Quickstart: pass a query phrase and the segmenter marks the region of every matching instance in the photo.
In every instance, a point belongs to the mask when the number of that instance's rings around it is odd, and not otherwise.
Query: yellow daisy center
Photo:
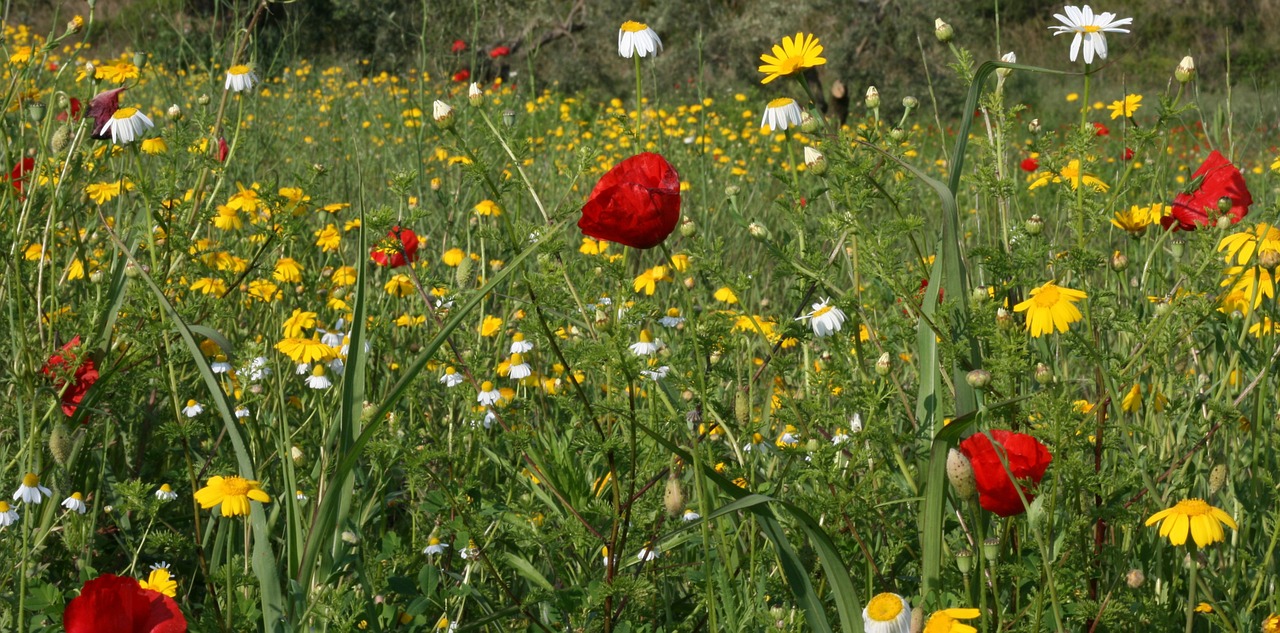
[[[520,342],[524,341],[524,337],[522,333],[518,332],[514,334],[512,338],[513,342]]]
[[[493,390],[493,386],[492,382],[488,381],[484,381],[481,385],[481,391],[487,392]]]
[[[640,32],[648,29],[647,24],[633,21],[628,21],[623,23],[620,27],[622,31],[633,33]]]
[[[891,593],[881,593],[872,598],[867,607],[868,616],[873,620],[877,622],[886,622],[895,620],[903,610],[902,600],[897,596]]]
[[[648,330],[641,330],[639,337],[640,342],[645,343],[650,343],[654,340]]]
[[[831,305],[826,305],[817,309],[813,312],[811,316],[815,318],[819,317],[829,312],[833,309]]]
[[[228,73],[232,75],[245,75],[251,72],[250,68],[246,65],[234,65],[228,69]]]
[[[251,487],[247,479],[237,476],[228,477],[223,480],[223,492],[225,496],[244,496],[250,491]]]
[[[23,486],[33,488],[39,485],[39,477],[32,473],[27,473],[23,478],[22,482]]]
[[[1101,31],[1101,27],[1096,25],[1087,25],[1082,28],[1083,32],[1088,33],[1096,33]]]
[[[71,498],[78,500],[83,500],[83,495],[79,492],[74,492],[71,496]]]
[[[127,119],[133,117],[138,112],[137,108],[129,107],[125,107],[117,110],[113,115],[113,119]]]
[[[669,308],[666,314],[670,317],[679,317],[680,313],[679,308]]]
[[[7,501],[0,501],[0,513],[6,513],[10,511],[10,507]]]
[[[789,75],[805,67],[805,56],[802,54],[785,58],[778,63],[779,73]]]
[[[788,98],[782,97],[784,98],[778,98],[771,101],[767,104],[767,108],[771,109],[785,107],[794,103],[794,99]]]
[[[1201,499],[1188,499],[1179,502],[1174,509],[1177,513],[1190,517],[1203,516],[1211,514],[1213,508]]]
[[[519,365],[523,363],[523,359],[522,354],[516,353],[511,355],[510,364],[515,365]]]
[[[1037,307],[1044,308],[1051,308],[1059,303],[1061,299],[1061,295],[1057,287],[1050,285],[1046,285],[1039,290],[1035,296],[1034,300]]]

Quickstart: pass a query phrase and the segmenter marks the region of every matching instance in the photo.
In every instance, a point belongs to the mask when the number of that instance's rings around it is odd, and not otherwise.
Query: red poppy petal
[[[651,248],[661,243],[674,229],[678,222],[681,202],[678,173],[662,156],[652,153],[641,153],[618,164],[598,181],[583,209],[583,215],[578,224],[584,235],[643,249]]]

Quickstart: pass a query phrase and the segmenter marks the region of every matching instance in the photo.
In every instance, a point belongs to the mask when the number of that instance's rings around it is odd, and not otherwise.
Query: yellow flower
[[[1131,205],[1127,211],[1123,210],[1117,211],[1111,221],[1114,226],[1129,233],[1134,238],[1141,236],[1153,221],[1150,215],[1150,208]]]
[[[140,75],[138,67],[128,62],[119,62],[115,64],[105,64],[96,67],[95,74],[96,79],[103,80],[112,83],[124,83],[127,79],[134,78],[138,78]]]
[[[1194,612],[1199,613],[1213,613],[1214,611],[1213,606],[1206,602],[1201,602],[1194,608]]]
[[[1051,183],[1059,183],[1066,180],[1074,191],[1080,186],[1081,182],[1099,192],[1106,192],[1110,187],[1101,180],[1090,174],[1082,174],[1079,160],[1072,160],[1059,173],[1049,172],[1041,172],[1036,174],[1036,178],[1029,187],[1030,191]]]
[[[492,316],[485,316],[479,328],[479,332],[482,337],[491,337],[497,334],[503,324],[503,320],[500,318]]]
[[[158,592],[169,597],[176,597],[177,583],[172,577],[167,567],[162,565],[154,568],[149,575],[147,580],[139,581],[139,584],[142,589],[146,589]]]
[[[465,257],[465,253],[459,248],[452,248],[442,254],[442,261],[446,266],[453,267],[458,267]]]
[[[152,155],[162,154],[168,152],[168,147],[166,141],[161,137],[152,137],[142,141],[140,147],[143,152]]]
[[[979,617],[981,613],[980,609],[966,608],[953,608],[935,612],[930,617],[924,628],[923,633],[976,633],[977,629],[973,627],[957,621],[963,619],[971,619]]]
[[[1238,529],[1233,519],[1224,511],[1208,504],[1200,499],[1184,499],[1172,507],[1155,513],[1144,522],[1147,527],[1161,522],[1159,533],[1160,537],[1167,537],[1172,545],[1178,546],[1186,543],[1189,532],[1198,548],[1224,540],[1223,524],[1233,529]]]
[[[21,66],[30,62],[33,51],[31,46],[17,46],[11,54],[9,58],[9,63],[15,66]]]
[[[198,280],[190,286],[190,290],[200,292],[205,295],[214,295],[221,296],[227,292],[227,286],[224,280],[206,277]]]
[[[784,37],[781,45],[773,45],[771,54],[762,54],[760,58],[763,63],[757,70],[767,75],[761,80],[761,84],[767,84],[779,77],[790,75],[805,69],[825,64],[826,60],[820,56],[823,51],[817,37],[811,34],[806,35],[798,31],[793,41],[792,37]]]
[[[677,254],[671,256],[670,260],[673,268],[679,272],[685,272],[689,270],[691,264],[689,256],[684,254]]]
[[[355,268],[350,266],[343,266],[336,269],[331,276],[331,281],[338,286],[346,286],[353,285],[356,281],[357,274]]]
[[[315,327],[317,313],[306,311],[299,309],[294,309],[290,317],[287,318],[282,327],[284,337],[301,337],[304,329]]]
[[[238,214],[235,210],[225,206],[219,205],[216,210],[216,214],[212,221],[215,227],[221,230],[238,230],[244,225],[240,219]]]
[[[667,274],[667,270],[665,266],[657,266],[645,271],[635,278],[633,285],[635,292],[639,293],[642,292],[646,295],[651,296],[655,293],[657,281],[671,281],[671,277]]]
[[[1141,406],[1143,397],[1141,392],[1140,385],[1135,383],[1122,400],[1122,410],[1131,413],[1137,411]]]
[[[477,204],[474,208],[475,214],[482,216],[497,216],[501,215],[502,210],[496,203],[491,200],[486,199]]]
[[[24,259],[28,261],[37,261],[43,258],[49,260],[48,256],[44,254],[41,244],[37,243],[31,243],[24,251]]]
[[[282,297],[276,285],[269,281],[260,279],[249,282],[248,287],[248,293],[250,297],[258,299],[264,302],[269,303]]]
[[[406,274],[395,274],[384,286],[385,291],[393,296],[402,297],[406,296],[413,292],[414,288],[412,281]]]
[[[90,184],[85,187],[85,191],[94,202],[100,205],[105,204],[119,195],[124,191],[131,191],[135,188],[133,184],[127,180]]]
[[[411,327],[425,323],[425,315],[420,315],[415,317],[406,313],[403,314],[394,321],[394,324],[399,327]]]
[[[195,492],[195,499],[205,510],[220,505],[220,514],[225,517],[249,515],[250,510],[249,499],[265,503],[270,502],[270,497],[261,489],[258,481],[248,480],[238,476],[225,477],[215,476],[208,479],[205,487]]]
[[[1069,330],[1069,324],[1082,320],[1082,313],[1072,304],[1087,297],[1085,292],[1058,286],[1052,281],[1029,291],[1029,298],[1013,307],[1016,312],[1027,311],[1026,327],[1034,338],[1056,332],[1065,332]]]
[[[314,234],[317,238],[316,245],[320,247],[322,252],[329,252],[338,250],[341,242],[341,234],[334,224],[330,223],[323,228],[314,232]]]
[[[584,237],[579,248],[580,253],[588,255],[599,255],[604,253],[608,247],[609,242],[602,240],[598,241],[588,237]]]
[[[336,356],[333,348],[314,338],[284,338],[275,345],[275,349],[287,355],[296,363],[307,363],[330,360]]]
[[[1256,266],[1245,267],[1235,266],[1228,269],[1224,274],[1224,278],[1220,285],[1222,287],[1231,287],[1227,297],[1237,297],[1241,304],[1248,308],[1240,311],[1247,314],[1250,309],[1256,309],[1261,303],[1264,298],[1273,298],[1275,293],[1274,280],[1270,271]]]
[[[1128,118],[1133,116],[1137,109],[1141,106],[1142,96],[1129,94],[1122,99],[1111,103],[1109,106],[1112,120],[1122,117]]]
[[[727,287],[723,287],[715,291],[714,296],[715,300],[723,302],[730,305],[738,303],[738,299],[733,291]]]
[[[1280,615],[1273,614],[1264,620],[1261,629],[1263,633],[1280,633]]]
[[[273,277],[278,281],[289,283],[299,283],[301,280],[301,274],[302,268],[296,260],[286,257],[278,260],[273,273]]]
[[[260,200],[257,191],[251,188],[246,189],[242,184],[236,183],[238,191],[231,196],[227,203],[228,207],[233,209],[250,213],[255,212],[258,208]]]
[[[1244,266],[1252,262],[1254,255],[1266,250],[1273,250],[1280,251],[1280,229],[1265,223],[1260,223],[1252,229],[1231,234],[1221,239],[1217,247],[1218,252],[1226,251],[1225,261],[1230,264],[1234,259],[1236,264]]]

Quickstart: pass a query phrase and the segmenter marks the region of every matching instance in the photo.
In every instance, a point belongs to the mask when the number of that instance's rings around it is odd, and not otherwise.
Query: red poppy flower
[[[453,42],[451,49],[454,54],[462,53],[466,50],[467,46],[464,40],[458,39]]]
[[[1034,172],[1038,170],[1039,166],[1038,160],[1034,158],[1027,158],[1020,162],[1020,167],[1023,171],[1030,172]]]
[[[510,54],[510,48],[506,46],[499,46],[489,51],[489,56],[494,59],[497,59],[501,57],[504,57]]]
[[[76,336],[61,348],[60,352],[51,356],[42,369],[42,373],[53,379],[55,389],[61,392],[61,406],[65,416],[73,416],[88,390],[100,376],[91,357],[79,359],[73,350],[80,345],[80,337]],[[72,375],[73,381],[68,381],[65,370],[74,364],[76,369]]]
[[[20,193],[23,191],[24,184],[28,180],[28,176],[35,168],[35,160],[31,157],[24,157],[16,163],[9,175],[9,180],[14,188]]]
[[[416,261],[419,244],[419,239],[413,231],[407,228],[403,229],[397,225],[389,230],[386,239],[371,250],[371,259],[379,266],[395,268],[403,266],[411,262]]]
[[[1134,155],[1134,151],[1130,148],[1126,147],[1123,156],[1123,160],[1127,161],[1132,159]]]
[[[1105,136],[1109,136],[1109,130],[1106,125],[1100,122],[1094,122],[1093,125],[1095,129],[1095,135],[1100,137]]]
[[[110,138],[109,132],[104,132],[103,128],[119,107],[119,93],[125,90],[125,86],[98,94],[91,99],[87,114],[94,120],[94,127],[90,137],[101,140]]]
[[[1190,190],[1177,195],[1171,206],[1171,214],[1161,219],[1162,225],[1167,229],[1173,227],[1184,230],[1193,230],[1200,225],[1207,225],[1223,213],[1218,206],[1221,199],[1228,198],[1232,207],[1226,212],[1231,218],[1231,223],[1237,223],[1246,215],[1253,200],[1241,172],[1224,156],[1214,150],[1193,174]]]
[[[453,81],[458,82],[467,82],[470,78],[470,73],[468,69],[461,69],[455,73],[452,77]]]
[[[218,141],[218,151],[217,156],[218,162],[225,162],[229,154],[229,145],[223,136],[219,136]]]
[[[187,623],[177,604],[172,598],[153,590],[142,589],[135,579],[104,574],[85,583],[80,595],[71,601],[65,609],[63,625],[67,633],[186,633]]]
[[[1005,430],[990,430],[995,446],[985,433],[976,433],[960,443],[959,448],[972,464],[977,485],[981,507],[998,515],[1005,517],[1021,514],[1025,509],[1018,492],[1019,486],[1029,505],[1035,497],[1028,489],[1028,484],[1037,487],[1052,459],[1048,449],[1032,436]],[[1009,477],[1009,472],[1019,481],[1018,488]],[[1001,453],[1008,463],[1008,473],[1002,463]]]
[[[603,176],[595,186],[582,210],[583,215],[578,224],[584,235],[641,249],[651,248],[661,243],[675,228],[679,219],[681,202],[679,176],[675,169],[661,155],[646,152],[624,160]]]
[[[79,99],[73,97],[70,100],[70,112],[71,118],[77,120],[80,118],[81,108],[81,103]],[[56,120],[61,121],[66,121],[68,118],[68,113],[65,111],[57,113]]]

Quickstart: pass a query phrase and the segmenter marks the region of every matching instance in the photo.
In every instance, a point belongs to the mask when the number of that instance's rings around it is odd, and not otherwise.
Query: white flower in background
[[[187,402],[185,407],[180,411],[189,418],[194,418],[203,412],[203,406],[193,399],[187,400]]]
[[[785,130],[790,127],[800,125],[803,111],[794,99],[784,97],[775,99],[769,102],[765,109],[761,125],[769,127],[771,131]]]
[[[837,429],[835,433],[831,436],[831,441],[833,445],[839,445],[846,442],[850,439],[848,434],[842,429]]]
[[[682,516],[682,520],[686,522],[690,522],[695,521],[702,517],[698,513],[691,509],[686,509]]]
[[[618,50],[621,57],[626,58],[632,58],[634,54],[643,57],[655,55],[662,50],[662,42],[656,33],[645,24],[633,21],[625,21],[620,28],[618,38]]]
[[[636,356],[648,356],[656,353],[662,347],[662,341],[653,337],[647,329],[640,331],[639,341],[630,345],[629,348]]]
[[[220,354],[214,358],[216,359],[210,366],[211,371],[216,374],[221,374],[229,372],[231,370],[231,366],[226,357],[226,356]]]
[[[234,413],[236,418],[241,419],[246,418],[250,416],[250,411],[247,407],[243,406],[238,406]]]
[[[531,342],[527,341],[522,333],[516,332],[512,337],[512,342],[508,351],[512,354],[525,354],[533,350],[534,346]]]
[[[13,500],[31,504],[40,504],[44,497],[51,496],[51,490],[41,485],[39,476],[33,473],[27,473],[23,478],[20,485],[13,495]]]
[[[103,126],[101,133],[105,135],[109,132],[114,144],[127,144],[141,137],[142,133],[154,127],[153,121],[137,108],[133,107],[126,107],[117,109]]]
[[[660,555],[656,550],[646,545],[645,547],[641,549],[637,555],[637,560],[644,562],[652,561]]]
[[[819,303],[812,304],[813,310],[808,314],[797,318],[796,320],[808,320],[816,336],[824,337],[841,330],[846,317],[842,311],[831,305],[829,298],[825,298]]]
[[[860,433],[863,429],[863,425],[860,413],[855,413],[850,421],[850,431],[853,433]]]
[[[423,553],[429,555],[438,555],[443,554],[449,545],[441,542],[437,537],[431,536],[428,541],[428,545],[424,548]]]
[[[642,370],[640,373],[646,377],[650,378],[651,380],[658,381],[666,377],[669,373],[670,367],[664,365],[652,370]]]
[[[325,365],[317,363],[314,367],[311,375],[305,379],[307,386],[313,389],[326,389],[332,386],[332,381],[325,375]]]
[[[1055,31],[1054,35],[1074,34],[1070,52],[1070,60],[1074,63],[1083,47],[1084,63],[1089,64],[1093,63],[1095,55],[1100,59],[1105,60],[1108,52],[1105,36],[1106,32],[1129,33],[1128,29],[1118,27],[1131,25],[1133,18],[1115,19],[1115,13],[1105,12],[1095,15],[1089,5],[1084,5],[1082,9],[1068,4],[1064,9],[1065,14],[1053,14],[1064,25],[1054,25],[1049,28]]]
[[[439,378],[439,382],[443,384],[448,388],[452,388],[464,382],[464,376],[458,372],[451,366],[447,366],[444,374]]]
[[[295,499],[301,504],[305,504],[310,498],[300,490],[296,490],[295,493]]]
[[[11,508],[8,502],[0,501],[0,527],[7,527],[18,521],[19,515],[16,509]]]
[[[235,92],[241,92],[251,90],[258,80],[257,76],[248,65],[239,64],[233,66],[228,69],[226,78],[223,89]]]
[[[83,499],[83,495],[79,492],[74,492],[73,494],[62,501],[61,505],[69,511],[73,511],[83,515],[87,512],[87,507]]]
[[[169,484],[165,483],[155,493],[156,498],[161,501],[166,502],[176,500],[178,496],[176,492],[173,491]]]
[[[515,353],[510,356],[509,377],[513,380],[520,380],[529,376],[533,373],[528,363],[524,362],[523,355],[519,353]]]
[[[446,102],[439,100],[435,100],[433,104],[433,119],[437,122],[441,122],[445,121],[451,117],[454,109]]]
[[[311,367],[309,363],[299,363],[295,368],[295,373],[298,375],[308,375],[311,371]]]
[[[492,382],[488,381],[484,381],[480,386],[480,390],[477,396],[477,402],[482,405],[489,406],[497,403],[501,398],[501,394],[499,390],[495,388]]]
[[[665,327],[671,328],[675,328],[684,323],[685,319],[678,308],[673,307],[668,309],[665,316],[659,319],[659,323]]]

